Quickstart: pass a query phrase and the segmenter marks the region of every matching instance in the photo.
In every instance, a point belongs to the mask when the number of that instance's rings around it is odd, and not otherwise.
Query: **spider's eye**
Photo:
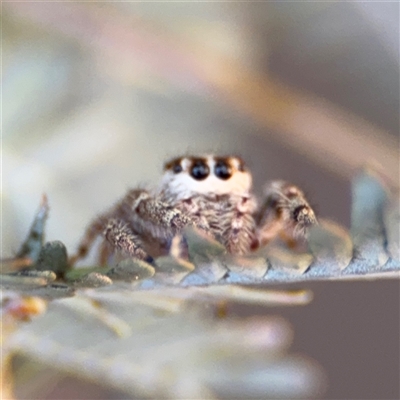
[[[181,165],[179,164],[181,163],[177,163],[172,166],[172,171],[176,174],[180,173],[183,170]]]
[[[191,176],[195,179],[198,180],[202,180],[206,179],[209,174],[209,168],[205,161],[206,160],[198,159],[197,160],[193,160],[192,166],[190,172]]]
[[[183,158],[176,158],[172,160],[171,160],[164,165],[164,171],[171,171],[175,173],[176,174],[180,172],[182,172],[183,169],[181,165],[182,159]]]
[[[219,178],[223,180],[228,180],[232,175],[232,169],[225,160],[218,160],[215,165],[214,170],[215,175]]]

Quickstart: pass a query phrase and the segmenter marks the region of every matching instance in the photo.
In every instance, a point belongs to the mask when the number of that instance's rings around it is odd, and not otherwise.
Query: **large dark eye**
[[[217,160],[215,165],[214,168],[214,172],[217,177],[223,180],[228,180],[232,175],[232,169],[226,160]]]
[[[193,178],[197,180],[202,180],[206,179],[209,174],[209,168],[205,161],[206,160],[198,159],[197,160],[193,160],[191,169],[190,173]]]
[[[164,165],[164,170],[166,171],[170,170],[176,174],[182,172],[183,169],[181,165],[182,159],[183,158],[176,158],[172,160],[171,160]]]
[[[176,174],[182,172],[182,165],[181,167],[180,163],[175,163],[172,167],[172,171]]]

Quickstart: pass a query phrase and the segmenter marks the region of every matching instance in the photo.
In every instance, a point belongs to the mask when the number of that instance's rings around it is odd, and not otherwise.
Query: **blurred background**
[[[290,180],[304,188],[321,216],[330,218],[348,227],[350,220],[350,180],[364,163],[378,163],[392,181],[399,182],[399,2],[367,2],[161,3],[91,2],[25,3],[11,1],[2,4],[2,257],[13,257],[27,231],[43,192],[48,195],[51,209],[46,238],[62,240],[72,253],[89,220],[124,194],[129,187],[157,183],[164,160],[185,153],[240,153],[254,172],[255,192],[260,193],[264,181],[279,178]],[[380,377],[379,386],[368,385],[382,368],[398,373],[399,336],[398,303],[389,301],[388,321],[372,320],[367,313],[363,321],[368,331],[377,332],[383,323],[392,323],[390,332],[386,327],[376,343],[392,343],[385,354],[373,353],[371,365],[361,361],[358,365],[363,371],[357,380],[346,374],[335,380],[335,366],[326,365],[333,357],[318,352],[312,355],[324,365],[333,380],[327,396],[331,398],[397,398],[398,383]],[[326,287],[316,284],[316,305],[321,315],[334,305],[326,295]],[[341,299],[357,295],[350,284],[337,284],[336,292]],[[378,299],[367,296],[373,290],[365,284],[357,294],[374,305]],[[308,327],[303,348],[311,348],[315,332]],[[348,349],[358,340],[354,329],[348,326]],[[398,284],[385,292],[392,299],[398,297]],[[292,314],[293,325],[302,323]],[[345,357],[349,351],[334,349]],[[336,366],[347,365],[344,358]],[[387,307],[388,298],[379,303]]]

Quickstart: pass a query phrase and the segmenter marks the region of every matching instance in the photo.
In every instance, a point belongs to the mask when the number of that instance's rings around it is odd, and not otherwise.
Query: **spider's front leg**
[[[146,253],[143,248],[141,239],[140,239],[139,235],[133,233],[128,224],[125,223],[121,220],[116,219],[112,218],[108,222],[104,231],[104,235],[106,239],[111,245],[113,248],[131,257],[137,258],[149,262],[153,262],[153,258]]]
[[[156,253],[163,252],[174,236],[180,233],[184,227],[191,225],[208,232],[208,226],[205,221],[175,206],[168,203],[156,195],[152,196],[149,192],[139,189],[129,190],[125,197],[107,212],[94,219],[89,225],[79,245],[77,253],[69,259],[72,266],[79,259],[85,258],[97,237],[103,235],[106,241],[100,245],[100,265],[106,264],[113,251],[117,250],[132,257],[150,261],[151,257],[146,250],[149,248],[153,250],[157,249]]]
[[[137,222],[146,222],[151,224],[155,227],[160,227],[176,234],[181,232],[186,226],[192,226],[209,233],[209,226],[207,221],[188,211],[183,200],[181,203],[171,205],[158,196],[152,197],[149,195],[144,197],[134,205],[134,209],[137,216],[141,221]]]
[[[204,233],[209,236],[214,237],[212,233],[208,222],[204,215],[199,211],[198,204],[190,198],[186,199],[182,199],[176,202],[163,199],[156,197],[149,197],[141,202],[136,209],[138,215],[142,220],[150,221],[153,226],[162,227],[161,236],[165,243],[165,250],[171,255],[178,258],[187,259],[189,253],[188,245],[182,234],[184,227],[195,227]],[[166,238],[163,237],[165,234]]]
[[[158,254],[163,254],[173,249],[175,255],[178,254],[184,258],[187,253],[187,248],[183,239],[178,240],[183,229],[188,226],[192,226],[197,228],[210,235],[210,229],[207,220],[197,215],[192,208],[192,203],[190,199],[184,200],[177,202],[170,199],[166,199],[160,195],[153,195],[144,191],[131,191],[121,203],[118,208],[119,214],[123,216],[123,221],[129,221],[131,229],[135,232],[140,233],[141,238],[144,238],[147,243],[150,242],[152,248]]]
[[[257,234],[260,245],[264,245],[276,238],[283,240],[289,247],[293,248],[302,240],[307,237],[309,228],[317,223],[317,219],[313,210],[302,191],[296,186],[284,181],[272,181],[266,187],[264,191],[264,199],[258,212],[256,213],[255,218],[257,225]]]

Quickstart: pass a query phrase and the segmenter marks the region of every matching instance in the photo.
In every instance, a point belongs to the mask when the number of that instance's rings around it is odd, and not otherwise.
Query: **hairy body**
[[[173,238],[181,233],[186,226],[196,227],[219,241],[233,254],[245,254],[279,235],[286,240],[296,240],[305,236],[308,227],[316,222],[316,218],[303,193],[296,186],[280,181],[273,181],[268,185],[260,209],[252,192],[252,175],[238,156],[220,157],[209,155],[202,157],[180,157],[167,162],[164,167],[164,174],[158,187],[153,190],[134,189],[129,191],[124,198],[108,211],[96,218],[88,227],[79,247],[77,254],[70,259],[72,263],[85,257],[96,238],[103,235],[104,239],[100,248],[100,263],[105,264],[113,252],[117,251],[125,255],[150,261],[155,257],[168,253]]]

